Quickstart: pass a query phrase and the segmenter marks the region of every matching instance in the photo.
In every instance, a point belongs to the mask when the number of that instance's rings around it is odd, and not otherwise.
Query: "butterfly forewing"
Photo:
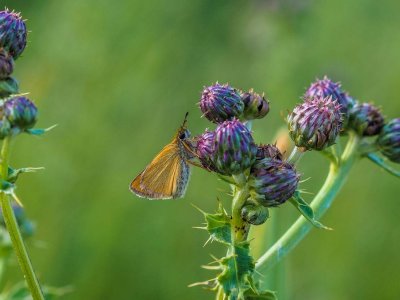
[[[168,199],[182,197],[185,191],[189,174],[189,167],[183,159],[179,143],[179,140],[174,139],[170,144],[166,145],[147,167],[133,180],[130,186],[131,189],[136,195],[150,199]]]

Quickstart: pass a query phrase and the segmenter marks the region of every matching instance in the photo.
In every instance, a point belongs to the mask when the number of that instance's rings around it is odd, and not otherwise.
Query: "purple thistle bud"
[[[267,145],[259,145],[257,150],[256,159],[259,160],[266,158],[270,158],[279,160],[283,160],[283,156],[279,149],[274,145],[270,144],[265,144]]]
[[[241,218],[248,223],[254,225],[260,225],[262,224],[268,219],[269,215],[268,209],[265,207],[256,203],[247,203],[242,207],[241,212]]]
[[[257,151],[257,147],[254,142],[251,133],[246,126],[236,119],[230,121],[226,121],[219,125],[215,131],[215,160],[214,160],[216,171],[224,175],[229,175],[238,174],[249,168],[254,162]]]
[[[396,163],[400,163],[400,117],[392,120],[384,126],[377,140],[377,144],[382,154],[392,161]]]
[[[313,83],[310,86],[305,93],[304,99],[307,99],[317,97],[324,98],[328,97],[332,97],[332,100],[336,100],[340,106],[340,110],[343,115],[344,121],[347,121],[349,113],[349,109],[351,108],[351,103],[349,102],[353,99],[350,96],[342,91],[340,83],[335,83],[326,76],[322,80],[318,79]]]
[[[256,93],[252,90],[249,90],[251,91],[241,94],[241,98],[244,104],[244,110],[243,115],[246,120],[260,119],[264,117],[268,114],[269,110],[269,104],[268,100],[265,99],[264,95],[260,95]]]
[[[275,159],[266,158],[261,160],[257,160],[254,164],[251,169],[249,182],[251,197],[264,206],[269,207],[277,206],[284,203],[284,202],[292,197],[297,188],[300,176],[296,171],[293,165],[289,163]]]
[[[328,98],[315,97],[317,98],[309,99],[297,106],[288,117],[287,121],[290,135],[297,147],[302,147],[308,149],[321,150],[335,143],[335,141],[340,131],[342,123],[340,109],[340,105],[330,97]]]
[[[14,60],[12,56],[5,50],[2,48],[0,48],[0,80],[6,79],[8,77],[12,74],[14,67]]]
[[[206,130],[206,132],[205,132],[197,138],[197,144],[196,151],[200,160],[200,161],[204,168],[213,171],[215,170],[214,162],[215,148],[215,132]]]
[[[22,96],[18,96],[10,99],[5,102],[4,107],[4,113],[6,117],[10,123],[12,127],[17,127],[21,129],[21,130],[28,129],[34,126],[37,120],[37,109],[33,102],[26,98]]]
[[[223,85],[217,83],[213,85],[204,88],[201,98],[200,103],[200,108],[204,115],[207,119],[214,123],[221,123],[226,120],[229,120],[235,117],[239,117],[243,113],[244,105],[238,91],[227,84]]]
[[[0,12],[0,46],[6,50],[12,55],[14,59],[18,58],[24,50],[26,45],[27,33],[25,22],[21,18],[19,13],[10,12],[7,8],[6,10]]]
[[[379,134],[381,130],[384,125],[384,119],[379,109],[373,105],[368,103],[357,103],[351,110],[349,120],[348,127],[354,130],[358,135],[363,136],[371,136]]]

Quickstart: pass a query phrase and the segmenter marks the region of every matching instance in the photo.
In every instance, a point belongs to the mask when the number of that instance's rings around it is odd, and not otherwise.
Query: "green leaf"
[[[8,170],[8,182],[15,183],[17,180],[20,174],[32,172],[36,172],[36,171],[44,169],[43,167],[37,167],[35,168],[31,167],[16,169],[9,167]]]
[[[316,220],[315,215],[313,209],[309,205],[301,196],[299,191],[296,191],[290,201],[299,211],[311,224],[318,228],[323,229],[330,230],[332,229],[328,227]]]
[[[223,208],[220,202],[216,213],[212,214],[206,213],[200,209],[196,207],[204,216],[206,221],[206,227],[199,227],[202,229],[206,229],[210,235],[210,239],[222,243],[227,244],[231,244],[231,220],[229,216],[228,216]]]
[[[250,290],[248,290],[245,294],[245,300],[277,300],[277,297],[275,292],[267,290],[259,293],[258,294]]]
[[[7,97],[12,94],[17,94],[19,89],[18,82],[17,80],[12,77],[8,77],[8,78],[1,80],[0,81],[0,98]]]
[[[25,131],[29,134],[38,136],[42,135],[47,132],[55,128],[58,125],[54,125],[48,128],[42,129],[40,129],[40,128],[28,129]]]
[[[240,244],[236,244],[231,246],[228,252],[228,255],[220,260],[220,263],[223,270],[221,274],[217,276],[217,280],[222,287],[226,295],[231,299],[245,299],[244,295],[248,290],[252,290],[254,286],[252,279],[255,265],[253,259],[250,254],[248,242],[241,242]]]

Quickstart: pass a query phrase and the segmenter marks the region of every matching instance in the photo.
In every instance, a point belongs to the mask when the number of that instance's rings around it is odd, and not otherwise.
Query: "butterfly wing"
[[[188,165],[182,157],[178,143],[175,140],[164,147],[160,152],[153,160],[132,182],[130,186],[131,191],[140,197],[144,197],[150,199],[169,199],[182,197],[185,192],[188,180],[190,170]]]

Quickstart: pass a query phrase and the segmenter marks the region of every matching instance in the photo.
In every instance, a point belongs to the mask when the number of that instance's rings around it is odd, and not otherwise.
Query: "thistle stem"
[[[304,152],[302,149],[296,146],[295,146],[292,151],[287,161],[293,164],[294,164],[298,163],[302,156],[303,156]]]
[[[324,184],[314,199],[311,204],[317,218],[320,218],[328,209],[336,196],[346,181],[350,170],[357,156],[357,150],[359,143],[359,138],[353,133],[349,133],[350,137],[342,156],[339,165],[332,163],[330,165],[330,171]],[[261,273],[271,268],[285,256],[309,233],[313,226],[302,216],[301,216],[271,248],[258,259],[256,266],[256,270]]]
[[[238,242],[246,240],[248,233],[249,229],[246,223],[242,220],[241,213],[241,209],[249,196],[249,191],[246,178],[243,174],[241,175],[235,175],[234,179],[237,184],[234,189],[234,197],[232,203],[232,242]]]
[[[28,253],[26,249],[13,211],[10,197],[2,191],[0,195],[1,206],[6,226],[11,238],[12,244],[18,259],[19,264],[30,291],[34,300],[44,300],[44,298],[37,278],[34,272]],[[8,174],[8,163],[10,151],[10,137],[6,137],[3,142],[1,153],[0,174],[3,180],[7,180]]]

